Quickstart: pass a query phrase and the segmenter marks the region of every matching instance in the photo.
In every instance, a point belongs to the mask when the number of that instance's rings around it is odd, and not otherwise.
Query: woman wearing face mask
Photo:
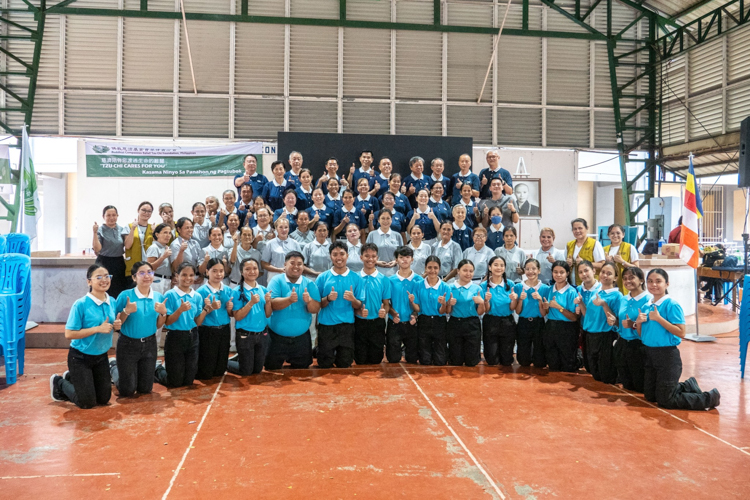
[[[126,239],[130,232],[128,226],[123,227],[117,224],[118,216],[117,210],[114,206],[108,205],[103,210],[104,225],[100,226],[95,222],[93,228],[93,241],[92,246],[97,256],[96,263],[106,268],[112,275],[111,286],[107,287],[113,298],[117,298],[122,291],[130,287],[130,282],[126,280],[125,272],[126,266],[124,258],[124,248]],[[132,236],[130,242],[132,243]]]
[[[111,281],[111,276],[107,269],[98,264],[93,264],[88,269],[86,275],[90,293],[74,302],[65,327],[65,338],[71,340],[68,356],[68,370],[63,375],[53,374],[50,378],[50,394],[53,401],[70,401],[82,409],[89,409],[99,405],[107,405],[111,396],[111,379],[107,357],[107,353],[112,345],[112,331],[121,328],[121,321],[115,319],[114,300],[107,294]]]
[[[440,229],[440,240],[435,243],[432,247],[432,255],[437,257],[440,261],[441,266],[439,274],[442,280],[448,281],[447,277],[462,259],[462,251],[459,245],[452,239],[453,231],[453,223],[446,221],[441,224]]]
[[[112,380],[121,397],[131,397],[137,392],[141,394],[148,394],[152,391],[154,379],[153,372],[157,357],[157,346],[156,331],[164,325],[167,313],[164,296],[152,290],[151,285],[154,279],[153,266],[141,260],[132,267],[132,278],[137,286],[122,293],[116,303],[115,310],[121,323],[121,332],[117,342],[116,358],[111,358],[109,363]]]
[[[198,328],[199,344],[198,361],[196,379],[205,380],[223,375],[226,370],[231,338],[230,319],[234,305],[232,301],[233,293],[231,289],[223,283],[225,275],[225,267],[223,261],[213,258],[207,262],[207,283],[200,287],[197,292],[203,300],[204,308],[209,310],[202,323]]]
[[[506,275],[509,280],[513,282],[520,282],[523,274],[522,266],[526,259],[525,252],[516,245],[517,232],[514,226],[504,228],[503,233],[504,245],[495,249],[495,255],[502,256],[506,263]]]
[[[502,210],[498,207],[492,207],[489,212],[490,225],[487,227],[488,235],[487,246],[494,251],[503,246],[504,246],[504,228],[502,222]]]
[[[133,264],[146,259],[146,252],[153,242],[153,227],[149,224],[149,220],[153,212],[153,207],[150,202],[144,201],[139,206],[136,221],[129,225],[129,232],[124,241],[125,247],[125,275],[130,277]]]
[[[617,286],[622,293],[627,293],[622,282],[621,276],[625,269],[631,267],[639,267],[638,259],[638,253],[636,248],[623,240],[624,236],[624,227],[618,224],[614,224],[608,227],[608,234],[611,244],[604,247],[605,258],[607,262],[612,262],[616,265],[618,272]]]
[[[540,269],[539,278],[542,283],[546,284],[550,284],[552,280],[551,266],[554,262],[560,260],[565,260],[565,252],[554,247],[555,234],[553,229],[546,227],[541,229],[539,238],[541,246],[534,257],[540,264]]]
[[[176,270],[182,263],[186,262],[191,264],[197,269],[200,264],[204,260],[205,252],[198,245],[197,241],[192,240],[193,226],[190,219],[184,217],[177,220],[176,227],[179,236],[174,240],[170,246],[172,252],[171,265],[174,275]],[[203,280],[202,275],[196,274],[194,277],[196,286],[202,284]]]

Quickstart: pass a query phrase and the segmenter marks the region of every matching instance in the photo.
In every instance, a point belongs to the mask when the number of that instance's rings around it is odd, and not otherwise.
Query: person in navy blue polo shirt
[[[347,268],[348,250],[346,243],[342,241],[334,241],[329,248],[329,255],[334,267],[319,275],[316,280],[316,285],[321,297],[321,309],[318,315],[318,355],[317,360],[319,368],[347,368],[352,365],[354,353],[354,311],[361,308],[364,297],[361,277]]]
[[[510,172],[499,165],[499,150],[489,150],[486,155],[486,160],[489,167],[480,171],[479,177],[480,183],[480,197],[483,199],[491,197],[490,188],[492,179],[499,178],[503,180],[503,194],[508,195],[513,194],[513,182]]]
[[[239,174],[234,177],[233,183],[237,190],[238,196],[239,198],[241,194],[241,186],[248,183],[252,188],[254,195],[260,195],[265,184],[268,183],[268,179],[263,175],[257,172],[257,158],[253,155],[246,155],[243,161],[243,166],[245,170],[244,174]]]
[[[430,186],[430,190],[437,183],[442,185],[443,189],[441,195],[441,199],[450,199],[450,189],[451,179],[443,175],[444,169],[444,160],[441,158],[434,158],[431,162],[431,174],[429,178]]]
[[[309,330],[313,315],[320,311],[320,294],[314,282],[303,275],[304,267],[303,255],[297,251],[291,251],[285,256],[284,273],[276,276],[269,281],[268,288],[271,293],[271,301],[273,312],[269,320],[270,345],[265,363],[266,370],[279,370],[287,360],[293,369],[307,369],[312,363],[312,344]]]
[[[423,174],[424,166],[424,159],[416,155],[409,160],[409,166],[412,173],[403,179],[403,186],[406,190],[405,193],[410,203],[411,208],[414,209],[417,207],[417,195],[420,190],[426,189],[428,193],[431,185],[430,179]]]
[[[468,154],[464,154],[459,157],[459,165],[460,171],[451,177],[450,192],[452,199],[451,204],[456,205],[461,201],[462,197],[461,191],[464,184],[468,184],[471,189],[470,197],[475,198],[479,197],[480,193],[480,181],[478,176],[471,171],[471,156]]]
[[[122,323],[121,332],[117,344],[116,359],[110,359],[110,371],[113,382],[122,397],[129,397],[134,395],[136,391],[140,394],[148,394],[152,391],[154,379],[154,369],[157,357],[156,331],[164,325],[166,318],[165,298],[159,293],[154,292],[151,287],[154,280],[154,269],[149,263],[142,261],[134,264],[131,273],[136,286],[121,293],[115,306],[115,310]]]
[[[345,240],[346,238],[345,229],[348,224],[352,223],[357,225],[362,232],[367,226],[367,218],[363,212],[356,207],[354,193],[347,188],[342,195],[343,205],[335,211],[333,219],[333,236],[338,239]]]
[[[89,293],[75,302],[71,308],[65,328],[65,337],[72,340],[68,354],[68,370],[63,375],[53,374],[50,378],[50,393],[53,401],[70,401],[83,409],[89,409],[99,405],[107,405],[111,396],[111,380],[107,357],[107,353],[112,345],[112,330],[121,328],[121,321],[115,318],[114,301],[107,293],[111,283],[112,276],[106,268],[98,264],[92,264],[87,271]]]
[[[271,168],[274,178],[263,187],[262,195],[266,204],[273,212],[284,207],[284,194],[289,189],[293,190],[296,188],[283,177],[285,171],[283,162],[277,161],[272,163]]]
[[[365,150],[361,152],[359,159],[362,167],[358,168],[353,164],[348,177],[349,186],[357,186],[359,179],[363,178],[367,179],[369,185],[368,190],[374,197],[377,192],[374,188],[377,172],[372,168],[373,158],[373,151]]]
[[[300,176],[302,169],[303,159],[302,154],[296,151],[292,151],[289,156],[289,160],[290,170],[285,172],[284,177],[294,188],[298,188],[301,184]]]

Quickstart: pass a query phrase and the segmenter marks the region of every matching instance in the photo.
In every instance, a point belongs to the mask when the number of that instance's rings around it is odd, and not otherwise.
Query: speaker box
[[[741,122],[740,142],[739,151],[739,187],[750,187],[750,153],[747,148],[750,148],[750,116]]]

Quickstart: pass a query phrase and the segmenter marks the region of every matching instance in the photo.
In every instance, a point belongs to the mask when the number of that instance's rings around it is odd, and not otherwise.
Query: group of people
[[[296,151],[289,156],[289,171],[282,162],[273,162],[271,181],[258,172],[254,156],[244,158],[245,172],[234,179],[236,189],[223,192],[223,208],[214,196],[193,205],[191,215],[174,220],[170,204],[158,207],[163,223],[151,227],[152,204],[141,202],[136,222],[124,227],[117,225],[117,208],[105,206],[103,226],[94,225],[94,247],[98,260],[86,273],[90,292],[73,304],[65,333],[72,340],[66,373],[50,377],[51,397],[89,408],[109,401],[113,382],[121,397],[150,393],[154,382],[177,388],[229,372],[244,376],[281,368],[286,362],[296,369],[310,368],[315,354],[319,368],[345,367],[406,361],[426,365],[476,366],[483,357],[487,365],[519,365],[574,373],[583,364],[596,380],[622,385],[667,408],[711,409],[719,404],[719,391],[702,392],[693,378],[680,383],[681,363],[677,346],[686,329],[681,305],[667,296],[668,275],[660,268],[643,277],[635,247],[624,241],[624,228],[613,224],[608,231],[611,244],[604,247],[588,235],[585,219],[572,220],[573,238],[563,251],[554,247],[555,233],[550,227],[540,230],[540,249],[528,253],[518,247],[516,227],[521,207],[529,213],[536,207],[516,198],[510,173],[500,167],[497,150],[486,154],[489,167],[474,175],[468,153],[459,159],[460,172],[447,179],[441,158],[431,160],[431,176],[425,175],[423,158],[410,159],[411,174],[402,179],[386,157],[373,169],[373,152],[362,151],[359,168],[352,166],[347,177],[339,176],[337,159],[328,159],[325,173],[315,182]],[[161,330],[166,329],[163,364],[156,359]],[[115,358],[107,359],[114,331],[120,331]],[[229,358],[233,338],[238,354]]]

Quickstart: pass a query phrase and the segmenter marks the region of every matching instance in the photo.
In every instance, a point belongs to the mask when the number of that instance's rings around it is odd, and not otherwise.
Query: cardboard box
[[[679,249],[680,245],[675,243],[670,244],[664,244],[661,249],[661,254],[671,257],[679,257]]]

